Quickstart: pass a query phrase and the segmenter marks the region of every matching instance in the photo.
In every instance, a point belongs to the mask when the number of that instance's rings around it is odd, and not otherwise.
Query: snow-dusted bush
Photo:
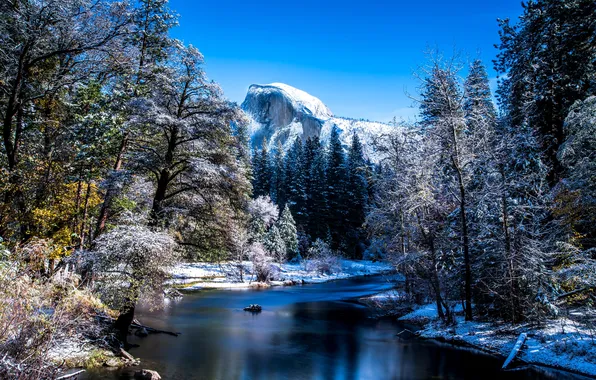
[[[253,264],[253,269],[256,277],[256,281],[261,282],[267,282],[271,279],[272,271],[272,265],[273,259],[269,255],[267,251],[262,244],[257,242],[252,244],[249,248],[249,257]]]
[[[95,242],[95,249],[81,254],[81,258],[86,261],[98,284],[98,290],[103,300],[113,307],[121,310],[133,307],[141,294],[147,295],[160,294],[162,285],[168,275],[166,271],[178,261],[178,255],[175,250],[176,245],[172,237],[167,233],[153,230],[143,225],[121,225],[102,235]]]
[[[369,247],[364,251],[363,256],[363,260],[378,261],[385,259],[385,250],[384,243],[383,239],[373,238]]]
[[[234,275],[240,282],[244,281],[244,276],[246,269],[243,261],[248,257],[250,249],[249,238],[248,233],[246,229],[238,225],[234,225],[231,230],[232,242],[233,243],[231,255],[232,260],[235,262],[235,271]]]
[[[321,274],[331,274],[340,270],[340,263],[339,258],[331,249],[327,243],[320,239],[317,239],[309,250],[308,257],[307,270],[311,271],[315,271]]]
[[[268,228],[276,222],[278,218],[279,214],[279,210],[277,206],[271,200],[269,196],[262,196],[250,201],[248,206],[248,210],[250,215],[252,219],[257,219],[263,222],[265,227]]]
[[[249,219],[248,225],[249,241],[252,243],[257,242],[264,243],[265,237],[268,230],[277,220],[279,211],[277,207],[268,196],[264,197],[262,196],[250,201],[248,205]]]
[[[48,278],[35,278],[29,274],[39,274],[36,262],[30,268],[25,254],[7,253],[5,260],[8,265],[0,265],[0,378],[36,379],[55,378],[62,368],[52,360],[51,351],[66,342],[78,343],[93,341],[94,349],[107,348],[108,343],[106,339],[107,333],[94,317],[98,314],[104,314],[108,312],[107,308],[86,289],[79,289],[73,286],[76,282],[76,276],[65,272],[61,275]],[[29,255],[45,246],[44,242],[38,241],[24,247]]]

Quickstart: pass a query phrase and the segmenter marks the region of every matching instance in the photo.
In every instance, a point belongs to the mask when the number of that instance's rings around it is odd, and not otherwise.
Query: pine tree
[[[493,103],[488,76],[486,69],[481,60],[477,59],[471,64],[469,73],[464,84],[464,97],[463,108],[465,113],[469,132],[474,133],[475,129],[482,127],[481,124],[493,123],[496,122],[496,111]]]
[[[298,253],[298,242],[297,231],[294,219],[288,207],[285,207],[282,212],[281,216],[277,223],[280,235],[285,244],[286,251],[285,255],[286,259],[293,259]]]
[[[361,231],[365,216],[365,209],[367,204],[368,190],[368,183],[366,177],[366,166],[363,154],[362,145],[357,134],[354,133],[347,157],[347,186],[346,193],[347,195],[345,207],[347,208],[346,213],[347,220],[350,230],[348,233],[348,242],[347,246],[353,249],[357,248],[363,237]],[[355,256],[362,253],[356,250],[350,253]]]
[[[285,168],[285,186],[287,197],[287,204],[295,217],[297,225],[303,225],[307,222],[306,205],[305,180],[304,165],[304,153],[301,139],[297,137],[286,155],[284,164]]]
[[[286,248],[285,243],[281,235],[277,225],[273,225],[265,235],[263,245],[272,256],[280,263],[284,262],[286,259]]]
[[[565,139],[564,120],[574,102],[596,94],[596,35],[593,21],[596,17],[596,3],[592,0],[533,0],[524,5],[524,12],[516,26],[512,26],[508,19],[500,21],[500,52],[496,61],[496,68],[504,77],[500,84],[499,95],[502,106],[513,126],[520,127],[527,122],[536,133],[544,153],[545,162],[549,167],[548,181],[552,187],[557,183],[563,170],[556,156],[558,149]]]
[[[334,125],[329,140],[329,145],[327,149],[326,165],[327,193],[327,222],[331,232],[332,244],[332,248],[337,249],[342,241],[346,230],[346,192],[346,176],[345,157],[343,147],[339,138],[339,130]]]
[[[278,144],[274,152],[271,167],[271,198],[280,208],[284,207],[287,201],[285,171],[284,161],[283,148],[279,141]]]
[[[309,209],[308,231],[313,241],[319,238],[325,238],[328,230],[327,219],[328,206],[327,199],[327,195],[326,158],[325,152],[319,144],[314,156],[309,175],[310,179]]]
[[[304,226],[306,230],[310,230],[311,222],[313,218],[316,218],[315,214],[321,211],[316,209],[315,210],[313,203],[313,196],[316,196],[313,192],[313,167],[315,159],[321,149],[321,146],[318,137],[309,138],[309,137],[306,142],[304,150],[304,163],[303,168],[305,183],[305,195],[306,199],[305,207],[307,218],[307,226]]]
[[[253,197],[256,198],[260,196],[267,196],[270,194],[271,180],[271,170],[269,154],[267,149],[267,145],[264,141],[261,150],[255,152],[253,156]]]

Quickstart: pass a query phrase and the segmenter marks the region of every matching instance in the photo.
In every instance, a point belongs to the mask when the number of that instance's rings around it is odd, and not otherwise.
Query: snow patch
[[[439,339],[455,343],[464,343],[495,354],[507,357],[514,346],[519,334],[527,333],[528,337],[520,353],[519,358],[528,363],[543,365],[564,369],[596,377],[596,342],[595,331],[589,326],[580,324],[568,318],[549,320],[541,327],[535,327],[528,324],[514,325],[489,321],[465,321],[463,316],[456,316],[457,325],[450,327],[445,327],[437,318],[436,306],[432,304],[420,306],[410,313],[398,319],[405,321],[418,321],[425,319],[431,321],[418,333],[422,338]],[[454,312],[462,314],[461,305]]]
[[[242,262],[243,270],[243,282],[239,278],[239,263],[235,262],[209,263],[187,263],[176,266],[171,272],[173,278],[172,283],[177,284],[185,284],[184,289],[192,290],[206,288],[229,289],[244,289],[252,287],[256,280],[253,271],[253,264],[249,261]],[[270,285],[283,285],[289,281],[297,283],[321,283],[329,281],[354,277],[386,273],[394,270],[393,266],[386,262],[380,262],[349,260],[341,259],[340,264],[340,269],[337,273],[324,274],[309,270],[310,265],[308,260],[298,263],[274,263],[275,279]]]

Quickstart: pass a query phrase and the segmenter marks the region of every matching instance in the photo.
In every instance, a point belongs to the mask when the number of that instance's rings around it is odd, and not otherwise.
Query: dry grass
[[[72,361],[78,365],[86,360],[86,355],[111,345],[110,336],[94,316],[99,313],[109,314],[110,310],[88,291],[77,289],[77,276],[65,275],[48,278],[33,275],[22,268],[22,264],[15,262],[1,262],[0,270],[0,373],[8,378],[31,379],[53,378]],[[71,360],[68,355],[74,351],[80,356],[75,360]],[[70,350],[60,350],[64,346],[69,346]]]

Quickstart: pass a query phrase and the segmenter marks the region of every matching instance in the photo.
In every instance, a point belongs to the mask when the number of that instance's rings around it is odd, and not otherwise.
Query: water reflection
[[[147,338],[133,338],[141,347],[131,350],[132,354],[142,359],[142,367],[157,370],[164,379],[456,379],[483,379],[496,378],[525,379],[576,378],[551,371],[542,372],[531,369],[511,372],[500,372],[500,360],[466,350],[455,349],[450,346],[396,336],[404,327],[392,320],[375,320],[370,318],[370,310],[352,302],[342,300],[390,288],[390,282],[380,279],[354,280],[300,287],[274,289],[262,291],[209,291],[188,295],[180,302],[171,304],[167,310],[154,313],[145,312],[139,316],[144,323],[164,329],[183,332],[181,336],[152,335]],[[104,370],[90,374],[88,378],[131,378],[132,371],[108,372]],[[241,308],[252,303],[264,305],[260,314],[245,312]]]

